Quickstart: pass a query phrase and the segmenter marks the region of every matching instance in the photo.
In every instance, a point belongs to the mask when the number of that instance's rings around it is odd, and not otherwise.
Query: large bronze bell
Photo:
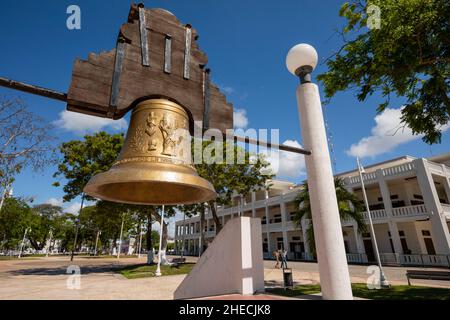
[[[140,103],[134,108],[124,145],[116,162],[109,171],[94,176],[83,189],[86,194],[104,200],[122,203],[150,205],[160,205],[189,204],[205,202],[216,198],[216,193],[211,183],[199,176],[191,162],[190,142],[186,143],[190,136],[179,134],[181,132],[187,133],[189,129],[189,119],[185,110],[176,103],[163,99],[151,99]]]

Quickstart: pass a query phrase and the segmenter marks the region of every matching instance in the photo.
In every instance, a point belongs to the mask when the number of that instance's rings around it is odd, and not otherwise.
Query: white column
[[[417,170],[417,175],[419,186],[421,190],[425,205],[429,214],[432,228],[433,241],[435,248],[437,254],[443,254],[447,255],[450,254],[450,236],[445,217],[442,213],[443,211],[431,173],[428,168],[427,160],[422,158],[414,160],[415,166]]]
[[[309,219],[308,221],[303,217],[301,220],[301,225],[303,242],[304,244],[305,254],[305,258],[306,260],[310,260],[312,259],[312,255],[310,251],[310,247],[309,240],[308,240],[306,231],[309,227],[310,223]]]
[[[268,201],[269,195],[267,189],[265,192],[265,208],[266,226],[266,230],[267,230],[266,234],[267,238],[268,252],[269,256],[271,256],[271,243],[270,232],[269,213]]]
[[[357,253],[362,254],[366,254],[362,235],[359,231],[358,233],[358,226],[356,222],[355,221],[352,225],[354,233],[355,241],[356,243]]]
[[[352,291],[342,231],[332,170],[318,86],[308,82],[298,86],[297,97],[303,142],[306,149],[311,151],[311,155],[305,156],[313,224],[315,232],[315,241],[321,282],[322,294],[323,299],[352,299]]]
[[[283,242],[283,246],[286,251],[289,251],[289,244],[287,230],[287,213],[286,206],[284,198],[284,195],[281,195],[280,210],[282,222],[282,230]]]
[[[444,187],[447,198],[447,200],[450,204],[450,177],[446,176],[444,178]]]
[[[354,221],[353,220],[352,224],[354,235],[356,245],[357,253],[362,254],[366,254],[362,236],[360,232],[358,230],[358,226],[356,222]],[[345,185],[345,189],[350,193],[354,193],[354,192],[353,188],[346,186]],[[349,201],[349,206],[353,211],[354,209],[354,208],[353,204]]]
[[[388,221],[389,230],[393,244],[394,249],[394,253],[403,254],[403,250],[401,244],[397,223],[393,220],[392,207],[391,197],[387,183],[385,180],[381,169],[378,169],[376,172],[377,179],[381,193]]]
[[[252,217],[255,218],[256,216],[256,210],[255,206],[256,198],[256,193],[254,190],[251,194],[251,199],[252,203],[251,201],[252,207]]]

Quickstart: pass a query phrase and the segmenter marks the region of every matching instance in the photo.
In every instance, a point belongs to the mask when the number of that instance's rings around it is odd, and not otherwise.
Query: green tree
[[[56,219],[62,214],[62,208],[58,206],[54,206],[50,204],[41,204],[33,207],[31,211],[32,213],[32,217],[31,230],[29,234],[29,239],[31,244],[35,250],[42,250],[46,245],[51,230],[52,234],[55,230],[56,232],[59,227],[60,219]]]
[[[83,140],[74,140],[64,143],[60,147],[60,152],[63,157],[58,166],[58,170],[54,175],[55,178],[64,177],[67,181],[63,188],[65,194],[63,198],[66,201],[70,201],[82,194],[84,188],[87,183],[94,175],[107,171],[113,164],[117,158],[123,144],[124,139],[123,134],[116,134],[112,135],[105,132],[100,132],[93,135],[86,135]],[[60,187],[60,182],[55,182],[54,186]],[[94,200],[92,197],[86,196],[86,200]]]
[[[22,198],[10,197],[5,199],[3,207],[0,216],[0,233],[1,249],[16,249],[22,239],[25,229],[31,226],[33,219],[31,209],[30,207]]]
[[[220,142],[204,141],[201,143],[193,143],[193,152],[201,153],[204,157],[203,162],[194,165],[200,176],[211,182],[219,196],[215,199],[210,201],[206,204],[202,203],[188,206],[181,206],[178,208],[188,216],[199,214],[202,227],[201,233],[202,245],[201,251],[203,252],[206,246],[204,237],[205,215],[205,209],[208,208],[212,214],[216,230],[216,234],[220,232],[223,226],[217,214],[217,206],[231,205],[232,201],[232,197],[236,195],[244,197],[253,191],[267,187],[267,181],[274,176],[267,171],[270,165],[261,155],[258,156],[250,153],[232,142]],[[235,160],[231,164],[226,162],[227,156]]]
[[[358,232],[362,233],[367,231],[367,227],[364,220],[363,211],[364,211],[362,202],[356,197],[356,195],[350,192],[345,189],[343,180],[339,178],[335,178],[335,182],[336,194],[338,202],[339,213],[342,220],[350,219],[356,221]],[[306,181],[302,186],[300,191],[295,200],[297,210],[293,219],[297,226],[301,226],[301,220],[304,219],[311,222],[312,218],[308,185]],[[309,244],[309,250],[313,256],[316,256],[315,242],[313,224],[309,223],[306,230],[306,239]]]
[[[328,71],[316,77],[324,84],[326,98],[330,98],[340,91],[355,87],[358,100],[363,101],[376,92],[381,93],[385,100],[379,105],[378,112],[382,112],[389,104],[391,95],[402,97],[407,101],[402,109],[401,123],[410,127],[415,135],[424,134],[423,141],[430,144],[440,143],[442,127],[450,121],[449,79],[450,71],[450,2],[445,0],[355,0],[343,4],[338,14],[348,21],[342,31],[344,42],[340,50],[327,60]],[[376,12],[371,5],[378,6],[380,15],[380,28],[367,28],[368,24],[375,26]]]

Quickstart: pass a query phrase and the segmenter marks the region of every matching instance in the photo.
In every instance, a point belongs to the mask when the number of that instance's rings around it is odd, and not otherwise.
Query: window
[[[372,210],[380,210],[384,209],[384,204],[382,203],[377,204],[369,205],[369,209]]]
[[[297,212],[293,212],[289,213],[289,219],[290,221],[294,221],[294,220],[296,213]]]
[[[276,214],[278,215],[274,215],[273,222],[274,223],[280,223],[281,221],[281,214]]]
[[[425,236],[431,236],[431,232],[428,230],[422,230],[422,235]]]
[[[421,195],[415,194],[412,196],[416,199],[423,200],[423,196]]]
[[[300,241],[300,237],[292,237],[292,241]]]
[[[393,201],[392,203],[392,207],[395,208],[403,207],[405,206],[405,202],[402,200],[398,201]]]

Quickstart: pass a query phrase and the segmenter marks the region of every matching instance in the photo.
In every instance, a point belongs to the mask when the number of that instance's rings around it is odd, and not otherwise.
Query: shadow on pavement
[[[47,267],[31,268],[27,268],[9,271],[7,273],[11,275],[66,275],[71,273],[67,273],[67,270],[70,265],[66,266],[56,267],[45,268]],[[123,268],[123,265],[118,265],[110,264],[112,265],[90,266],[80,266],[81,275],[91,274],[106,273],[112,272],[116,269]],[[73,265],[77,265],[75,262]]]

